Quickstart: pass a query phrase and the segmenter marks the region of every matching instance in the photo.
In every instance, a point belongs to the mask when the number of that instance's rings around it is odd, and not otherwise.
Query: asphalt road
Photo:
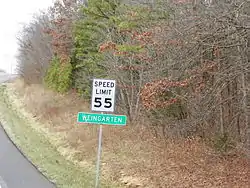
[[[55,188],[55,186],[50,182],[31,164],[20,152],[10,140],[6,134],[0,123],[0,188]],[[0,83],[7,81],[12,77],[9,75],[5,75],[0,72]]]

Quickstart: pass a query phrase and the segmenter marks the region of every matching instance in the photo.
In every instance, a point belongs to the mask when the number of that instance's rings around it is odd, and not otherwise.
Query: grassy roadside
[[[86,188],[95,187],[93,186],[95,176],[92,170],[85,169],[81,169],[73,163],[66,160],[48,140],[43,134],[32,128],[29,121],[21,116],[18,111],[13,109],[11,103],[6,95],[5,88],[6,90],[6,86],[0,85],[0,119],[6,131],[11,138],[14,142],[33,163],[37,166],[40,171],[59,187],[66,188],[78,188],[82,187]],[[111,185],[107,182],[101,186],[104,187],[118,187],[115,185]]]
[[[129,125],[123,128],[107,126],[103,126],[102,182],[105,183],[102,187],[120,187],[113,184],[115,182],[120,184],[124,187],[156,188],[169,187],[248,187],[249,183],[249,160],[238,150],[232,151],[226,155],[222,155],[206,144],[202,139],[196,138],[180,139],[176,140],[157,138],[151,132],[144,124],[138,125]],[[98,129],[98,126],[79,126],[76,122],[77,112],[82,111],[88,111],[88,105],[85,100],[81,99],[73,93],[65,95],[61,95],[45,88],[41,85],[27,85],[21,80],[17,80],[12,83],[7,84],[7,87],[0,94],[0,115],[4,112],[8,124],[5,124],[5,128],[14,139],[21,147],[27,155],[33,152],[33,157],[29,157],[51,180],[58,183],[59,187],[93,187],[95,166]],[[34,146],[29,146],[30,142]],[[23,140],[24,144],[20,141]]]

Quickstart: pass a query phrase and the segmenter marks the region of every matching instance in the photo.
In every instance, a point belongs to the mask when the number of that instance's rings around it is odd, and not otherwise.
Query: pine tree
[[[90,97],[91,89],[91,79],[94,77],[101,77],[103,78],[107,76],[105,67],[102,64],[103,59],[103,55],[99,51],[99,46],[103,41],[109,37],[107,34],[110,33],[110,29],[112,28],[112,18],[116,13],[116,9],[119,7],[120,3],[119,1],[109,0],[105,1],[99,0],[89,0],[88,3],[88,7],[82,7],[80,11],[81,11],[81,19],[75,23],[74,34],[74,46],[75,46],[72,57],[73,61],[72,60],[74,70],[73,71],[74,86],[78,91],[82,92],[83,96]]]

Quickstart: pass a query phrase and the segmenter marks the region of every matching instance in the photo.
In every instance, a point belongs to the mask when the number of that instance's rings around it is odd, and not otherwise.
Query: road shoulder
[[[40,126],[35,122],[31,122],[19,113],[18,110],[14,110],[11,102],[6,94],[6,86],[0,85],[0,120],[2,123],[5,130],[9,136],[17,146],[32,162],[38,169],[42,173],[51,181],[55,183],[59,187],[69,187],[73,188],[86,187],[93,187],[94,179],[94,172],[90,169],[83,169],[74,164],[70,161],[66,160],[58,151],[58,148],[51,144],[47,137],[43,134],[32,127],[33,126]],[[105,187],[114,187],[112,186],[102,185]]]

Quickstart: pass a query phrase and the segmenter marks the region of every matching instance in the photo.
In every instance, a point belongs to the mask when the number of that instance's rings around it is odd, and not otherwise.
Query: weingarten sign
[[[97,124],[110,125],[114,125],[125,126],[126,125],[127,117],[125,115],[121,115],[103,114],[99,114],[91,113],[79,112],[78,115],[78,123],[84,123]]]

